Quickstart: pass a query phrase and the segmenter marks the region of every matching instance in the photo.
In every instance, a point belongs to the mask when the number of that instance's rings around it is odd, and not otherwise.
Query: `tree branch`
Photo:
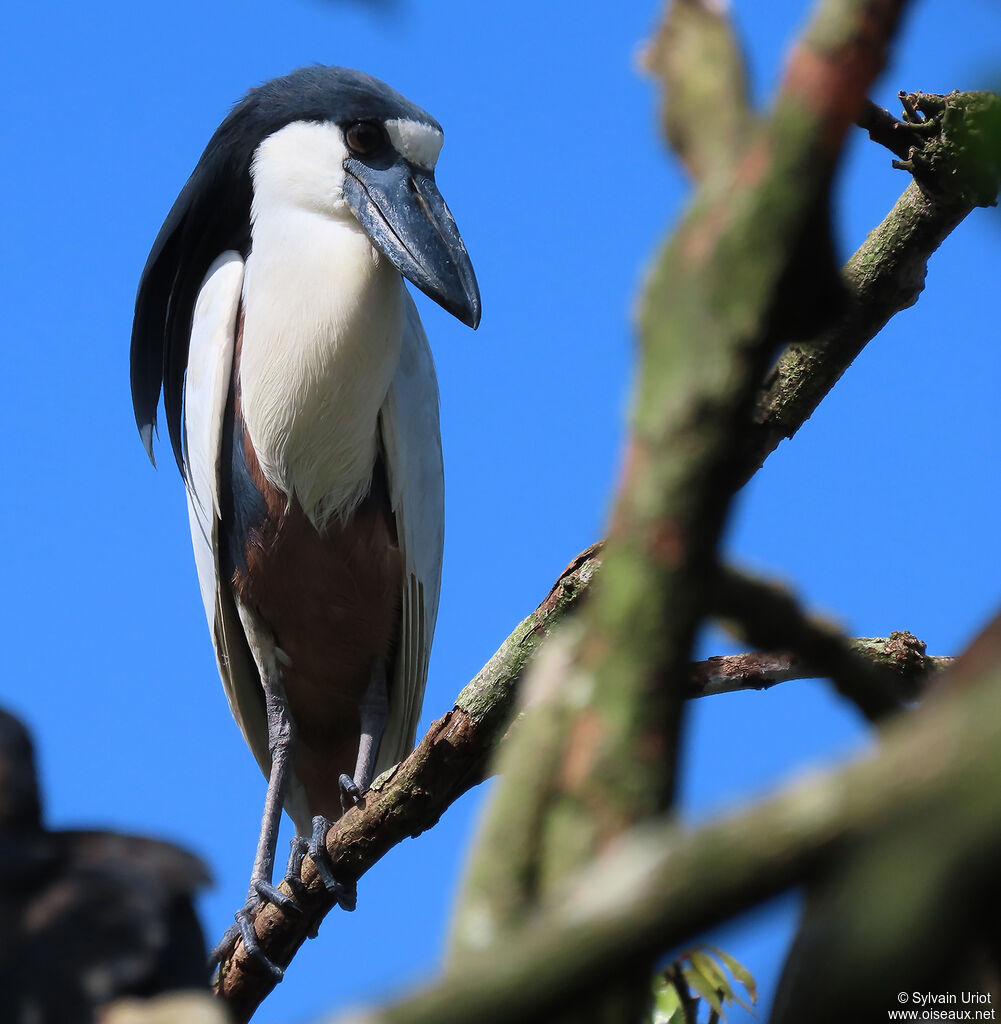
[[[709,587],[739,468],[735,455],[759,385],[784,330],[812,326],[828,315],[840,291],[829,240],[828,190],[847,129],[873,78],[882,69],[904,0],[822,0],[792,53],[777,101],[735,156],[726,187],[703,188],[655,260],[647,281],[638,321],[640,356],[626,460],[614,506],[600,585],[580,617],[580,628],[534,670],[526,719],[500,754],[500,782],[492,795],[461,894],[453,938],[456,953],[502,946],[529,913],[552,900],[574,874],[632,825],[667,809],[673,800],[684,691],[696,631],[707,610]],[[614,1004],[575,1001],[557,1020],[635,1019],[629,999],[645,1001],[652,964],[638,960],[610,991]]]
[[[940,96],[922,96],[925,109],[939,111],[932,120],[916,126],[900,122],[873,104],[868,104],[859,120],[872,136],[896,153],[912,154],[915,139],[921,139],[922,155],[914,166],[921,178],[911,182],[888,215],[843,267],[842,278],[848,299],[842,315],[817,337],[787,346],[776,362],[757,401],[752,428],[747,432],[743,479],[748,480],[783,439],[792,438],[870,340],[879,333],[892,316],[915,303],[924,287],[928,260],[942,242],[975,207],[995,204],[999,183],[998,122],[1001,100],[992,93],[969,92]],[[972,166],[968,150],[970,138],[985,137],[993,142],[973,148],[981,166]],[[911,143],[905,150],[895,135],[906,133]]]
[[[404,1001],[350,1019],[350,1024],[499,1024],[545,1021],[567,994],[599,990],[639,957],[675,947],[730,917],[813,877],[838,854],[902,835],[909,878],[935,874],[925,894],[930,903],[953,907],[949,930],[936,940],[940,945],[956,941],[956,932],[978,913],[977,893],[991,889],[1001,848],[1001,805],[994,797],[1001,768],[1001,670],[997,665],[965,687],[952,687],[914,713],[889,724],[880,751],[835,772],[810,777],[741,812],[693,830],[666,821],[637,828],[582,875],[559,905],[518,932],[517,939],[463,959],[462,967]],[[886,916],[878,906],[873,911],[885,927]],[[899,872],[900,861],[883,866]],[[908,928],[908,917],[893,927]]]
[[[824,677],[828,673],[817,663],[810,663],[799,654],[787,651],[757,652],[713,657],[693,665],[687,695],[689,699],[748,690],[763,690],[783,682]],[[916,697],[930,678],[953,664],[953,658],[928,656],[925,652],[925,645],[909,632],[895,632],[884,638],[855,638],[846,642],[854,659],[868,668],[878,666],[892,673],[898,683]]]
[[[520,682],[531,657],[555,627],[575,609],[600,564],[600,545],[593,545],[568,565],[539,607],[518,626],[474,679],[461,691],[452,710],[432,724],[416,750],[397,767],[377,780],[362,802],[337,821],[327,836],[327,849],[338,876],[356,881],[394,846],[433,827],[455,799],[487,777],[491,755],[511,715]],[[766,689],[781,682],[817,677],[817,669],[792,652],[738,654],[713,658],[693,665],[685,692],[690,699],[751,689]],[[269,905],[262,908],[254,923],[263,948],[278,963],[287,964],[333,905],[308,856],[303,869],[302,918],[292,917]],[[238,1021],[247,1021],[274,986],[274,979],[237,945],[220,969],[215,988]],[[952,660],[925,655],[925,645],[908,633],[895,633],[886,638],[861,638],[851,641],[860,656],[871,662],[892,662],[915,690]]]
[[[936,126],[933,122],[924,122],[916,124],[896,118],[889,111],[868,99],[856,121],[857,125],[867,131],[871,140],[883,146],[901,158],[906,158],[917,141],[920,133],[935,130]]]
[[[788,647],[818,670],[818,674],[832,680],[840,693],[859,708],[870,721],[877,722],[903,706],[914,694],[905,692],[901,684],[906,681],[893,664],[865,657],[832,623],[806,615],[790,593],[772,583],[764,583],[732,570],[721,569],[714,596],[713,611],[726,619],[735,621],[751,643],[762,649]]]
[[[659,80],[661,131],[682,163],[701,188],[726,183],[736,155],[743,150],[758,120],[750,102],[746,60],[726,5],[705,0],[679,0],[668,5],[652,40],[642,53],[642,66]]]

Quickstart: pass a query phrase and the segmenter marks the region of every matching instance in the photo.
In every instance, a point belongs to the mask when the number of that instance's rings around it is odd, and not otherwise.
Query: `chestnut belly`
[[[344,523],[334,519],[319,532],[294,500],[291,504],[256,473],[251,473],[264,500],[255,521],[244,533],[242,565],[235,566],[232,581],[237,597],[257,614],[270,631],[283,655],[282,679],[298,736],[292,766],[305,790],[311,813],[336,818],[341,814],[338,775],[354,772],[360,734],[359,705],[374,677],[387,688],[392,679],[395,650],[400,627],[402,563],[383,465],[377,460],[369,494]]]

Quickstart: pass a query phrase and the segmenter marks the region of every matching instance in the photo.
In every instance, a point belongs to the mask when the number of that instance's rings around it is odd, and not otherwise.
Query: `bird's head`
[[[306,68],[253,90],[221,127],[216,137],[222,147],[253,148],[249,169],[252,187],[251,221],[265,203],[304,207],[334,218],[352,218],[401,274],[461,321],[475,329],[480,319],[480,296],[472,266],[454,220],[436,184],[434,174],[443,139],[442,127],[428,113],[371,76],[342,68]]]

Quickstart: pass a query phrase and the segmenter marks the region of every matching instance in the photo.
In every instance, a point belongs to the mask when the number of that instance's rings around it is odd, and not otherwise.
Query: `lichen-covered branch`
[[[914,895],[933,916],[924,938],[931,958],[949,959],[969,944],[984,893],[993,892],[997,861],[1001,854],[1001,804],[995,799],[1001,771],[1001,668],[984,666],[963,687],[945,687],[916,712],[888,724],[879,751],[837,771],[809,777],[747,809],[693,830],[664,821],[637,828],[581,875],[559,903],[529,922],[513,941],[464,958],[460,968],[401,1002],[350,1018],[350,1024],[528,1024],[550,1020],[567,995],[599,991],[638,959],[679,945],[716,924],[806,880],[862,850],[882,850],[886,855],[870,881],[873,898],[865,911],[869,941],[859,944],[856,930],[848,934],[869,977],[880,977],[887,989],[878,1008],[885,1013],[887,995],[912,988],[884,969],[891,943],[881,940],[913,928],[914,916],[893,913],[902,894]],[[928,884],[900,887],[901,871]],[[843,974],[833,972],[830,984],[843,986]],[[841,993],[832,1006],[844,1007]]]
[[[866,345],[895,314],[915,303],[924,286],[928,260],[943,241],[975,207],[995,204],[1001,179],[1001,99],[993,93],[967,92],[947,96],[911,95],[923,108],[935,113],[919,127],[896,121],[875,105],[866,105],[860,122],[895,153],[912,153],[909,169],[916,175],[888,215],[845,265],[842,273],[847,299],[843,314],[817,336],[788,346],[775,364],[757,401],[752,430],[747,431],[743,478],[748,480],[783,439],[792,438]],[[897,136],[907,136],[907,145],[900,143]]]
[[[829,249],[816,241],[828,236],[828,189],[847,129],[884,57],[904,3],[893,0],[826,0],[794,49],[777,103],[734,157],[727,187],[705,188],[653,264],[639,315],[640,361],[625,468],[615,503],[599,586],[581,614],[578,628],[536,664],[527,717],[500,754],[501,775],[477,843],[457,916],[454,964],[477,950],[498,948],[532,913],[556,900],[574,874],[633,825],[667,810],[672,801],[685,684],[696,630],[706,612],[719,543],[740,470],[735,454],[764,372],[785,328],[826,317],[839,291]],[[579,995],[557,1020],[633,1020],[646,995],[651,961],[638,959],[596,1003]]]
[[[679,0],[667,6],[660,24],[642,57],[643,67],[660,81],[660,112],[663,135],[699,186],[710,188],[727,181],[735,156],[743,150],[756,123],[756,115],[750,104],[746,60],[725,5],[704,0]]]

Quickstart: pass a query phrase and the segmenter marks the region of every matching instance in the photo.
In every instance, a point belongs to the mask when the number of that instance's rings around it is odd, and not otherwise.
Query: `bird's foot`
[[[259,879],[252,882],[253,891],[246,903],[235,915],[235,923],[228,928],[219,942],[210,953],[209,964],[211,971],[229,955],[237,939],[241,938],[248,955],[280,981],[285,971],[267,956],[260,947],[254,926],[255,917],[264,903],[271,903],[289,915],[301,917],[303,912],[298,900],[304,890],[301,880],[301,865],[308,845],[298,837],[294,837],[292,843],[283,880],[295,895],[291,896],[269,882]]]
[[[260,946],[254,925],[255,918],[266,898],[258,892],[258,897],[248,899],[247,904],[236,913],[235,920],[248,957],[263,968],[278,981],[282,980],[285,970],[269,957]],[[275,888],[264,883],[255,883],[255,889],[259,886],[267,891]]]
[[[253,893],[235,916],[235,923],[228,928],[209,956],[209,966],[211,971],[229,956],[238,938],[242,939],[247,955],[278,980],[282,979],[285,970],[269,958],[261,948],[254,926],[255,917],[264,903],[271,903],[287,913],[301,917],[304,912],[299,902],[306,889],[300,876],[305,853],[310,854],[318,875],[338,906],[349,913],[357,907],[357,885],[337,880],[325,843],[326,836],[333,823],[322,815],[312,818],[312,834],[309,839],[298,836],[293,837],[283,880],[294,895],[290,896],[278,887],[262,880],[252,882]],[[341,778],[348,779],[358,797],[360,792],[348,775]],[[310,937],[316,937],[316,927],[311,930]],[[342,780],[342,794],[346,791]]]
[[[305,848],[314,863],[317,873],[328,892],[342,909],[348,912],[355,910],[357,903],[357,888],[355,883],[346,883],[337,879],[325,844],[326,836],[332,825],[331,820],[319,815],[312,818],[312,834]]]
[[[265,897],[259,895],[250,897],[245,904],[235,915],[235,923],[228,928],[218,943],[209,954],[209,968],[211,972],[230,955],[238,938],[242,939],[244,947],[249,958],[259,965],[278,981],[284,977],[284,969],[268,957],[261,947],[254,926],[254,920],[262,904],[267,901]],[[293,906],[296,912],[301,912],[294,902],[282,893],[277,894]]]

